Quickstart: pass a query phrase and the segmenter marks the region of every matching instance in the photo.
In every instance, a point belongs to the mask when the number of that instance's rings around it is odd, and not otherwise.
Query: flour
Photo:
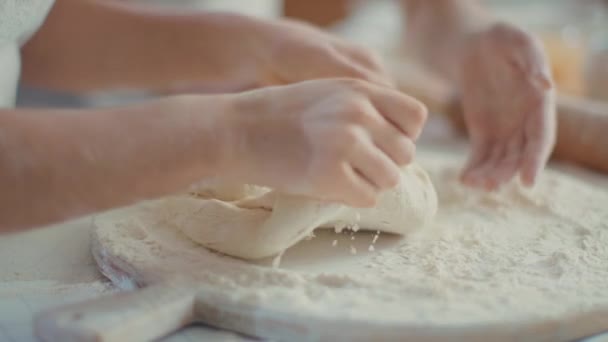
[[[279,269],[272,267],[272,260],[249,263],[212,253],[189,240],[173,225],[159,216],[158,203],[130,209],[118,216],[98,218],[96,236],[99,262],[105,274],[112,279],[117,271],[103,266],[119,260],[138,273],[130,275],[141,285],[153,279],[172,279],[186,275],[199,285],[203,293],[222,296],[222,306],[230,307],[231,303],[244,303],[258,307],[255,318],[286,319],[303,324],[340,319],[371,327],[460,327],[464,329],[488,325],[507,326],[516,331],[524,324],[542,323],[555,318],[570,325],[562,332],[575,332],[574,325],[581,325],[583,314],[599,320],[608,310],[608,192],[558,172],[548,171],[534,190],[527,190],[515,183],[496,193],[475,192],[459,185],[457,171],[462,161],[426,153],[421,162],[429,172],[438,191],[440,209],[434,223],[422,230],[404,237],[360,231],[352,241],[350,232],[319,231],[313,239],[301,242],[284,253]]]
[[[95,262],[90,253],[90,234],[92,226],[92,221],[90,217],[76,220],[49,227],[12,234],[5,234],[0,239],[0,282],[10,283],[14,282],[45,281],[67,284],[75,284],[100,281],[101,276],[95,267]]]
[[[313,238],[315,228],[333,228],[337,233],[347,228],[354,233],[360,229],[376,230],[403,235],[417,229],[421,229],[432,219],[437,209],[437,200],[435,190],[424,170],[414,163],[402,169],[401,182],[398,187],[380,195],[377,207],[368,209],[357,209],[331,203],[326,203],[302,197],[283,194],[258,187],[248,186],[239,187],[217,184],[192,190],[196,196],[179,196],[166,199],[165,204],[161,209],[164,215],[188,237],[206,247],[226,254],[247,259],[258,259],[277,255],[302,240]],[[352,247],[350,252],[356,255],[356,248]],[[351,241],[356,238],[352,234]]]

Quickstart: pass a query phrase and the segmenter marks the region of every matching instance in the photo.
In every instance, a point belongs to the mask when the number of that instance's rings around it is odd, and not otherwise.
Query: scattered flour
[[[167,198],[161,210],[182,232],[193,240],[210,249],[229,255],[247,259],[259,259],[276,255],[303,240],[314,238],[313,231],[318,228],[329,228],[339,232],[347,228],[351,231],[351,240],[355,240],[354,233],[361,229],[378,230],[398,234],[406,234],[421,228],[431,221],[437,210],[437,199],[434,187],[425,171],[414,163],[402,169],[400,186],[380,195],[376,208],[357,209],[331,203],[317,201],[302,197],[284,194],[259,187],[246,186],[240,187],[213,184],[210,189],[204,185],[197,189],[192,189],[189,194]]]
[[[373,238],[372,243],[373,244],[375,244],[377,241],[379,237],[380,233],[381,232],[377,231]]]
[[[338,244],[342,234],[327,232],[287,250],[278,269],[264,266],[263,261],[253,264],[213,253],[187,239],[169,219],[158,216],[158,203],[150,203],[127,214],[99,219],[94,239],[101,253],[118,259],[136,269],[156,274],[135,274],[135,278],[169,277],[186,272],[206,291],[221,291],[233,301],[249,303],[271,312],[302,318],[311,317],[341,318],[370,323],[437,326],[467,326],[490,323],[507,324],[517,322],[540,321],[608,309],[608,191],[558,172],[547,172],[537,187],[531,191],[513,184],[496,193],[483,193],[464,188],[457,181],[458,161],[430,156],[422,161],[438,190],[440,209],[434,223],[416,234],[404,237],[387,234],[378,240],[379,232],[369,234],[375,253],[369,253],[366,245]],[[112,269],[104,269],[104,258],[98,258],[105,274],[112,278]],[[370,243],[368,239],[356,239],[356,243]],[[357,245],[364,251],[357,253]]]

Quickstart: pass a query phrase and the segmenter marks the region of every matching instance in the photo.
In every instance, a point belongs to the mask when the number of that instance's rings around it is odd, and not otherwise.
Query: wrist
[[[233,159],[230,150],[230,114],[232,105],[228,95],[214,95],[210,96],[192,95],[179,95],[168,98],[170,110],[176,112],[178,120],[174,120],[177,130],[174,136],[181,141],[180,147],[185,158],[184,163],[196,176],[196,180],[218,176],[230,169]]]
[[[264,126],[259,124],[264,121],[265,115],[271,111],[274,101],[268,101],[270,94],[264,89],[240,93],[225,95],[225,110],[217,126],[221,134],[219,138],[221,145],[220,151],[222,155],[220,171],[218,178],[226,182],[244,182],[253,181],[250,172],[259,162],[259,155],[253,154],[252,144],[264,143],[258,139],[264,139]]]

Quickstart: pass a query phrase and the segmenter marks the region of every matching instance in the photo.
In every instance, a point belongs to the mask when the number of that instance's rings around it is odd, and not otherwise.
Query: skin
[[[210,91],[234,91],[272,84],[277,86],[223,95],[176,95],[132,106],[78,110],[0,109],[0,214],[2,231],[23,230],[184,190],[188,185],[208,178],[261,184],[296,194],[365,207],[373,205],[380,193],[396,185],[399,167],[411,162],[415,143],[426,117],[426,109],[421,103],[394,90],[375,56],[360,48],[339,40],[308,26],[287,21],[268,22],[234,15],[169,13],[106,1],[58,0],[46,23],[23,50],[23,79],[26,83],[79,93],[105,89],[135,87],[168,92],[176,87],[206,88]],[[169,45],[172,49],[157,48]]]
[[[227,156],[234,156],[229,164],[237,166],[226,169],[224,177],[231,180],[268,186],[289,193],[341,202],[358,207],[374,206],[380,191],[395,187],[400,179],[400,167],[411,163],[415,153],[415,141],[419,136],[427,115],[426,108],[418,101],[397,91],[363,81],[350,79],[334,79],[330,80],[309,81],[287,86],[266,88],[242,94],[243,100],[237,110],[236,120],[229,117],[230,135]]]
[[[264,185],[295,194],[362,207],[373,206],[379,193],[397,185],[401,167],[410,163],[415,152],[414,141],[419,135],[426,117],[426,110],[421,103],[396,91],[366,82],[349,79],[304,82],[289,86],[271,87],[232,95],[212,96],[180,95],[135,106],[92,110],[0,110],[0,145],[3,151],[0,155],[0,214],[3,218],[0,228],[4,230],[24,229],[184,190],[188,185],[207,178]]]
[[[424,25],[433,22],[437,16],[430,15],[428,19],[421,15],[414,15],[421,23],[419,28],[414,23],[409,29],[411,41],[424,60],[448,82],[439,92],[432,88],[426,89],[427,96],[445,103],[444,109],[456,125],[467,130],[472,142],[472,154],[463,174],[465,182],[494,189],[520,167],[520,172],[525,183],[531,183],[538,177],[539,165],[543,165],[550,155],[556,159],[571,162],[602,172],[608,172],[608,150],[605,143],[605,132],[608,128],[608,107],[588,99],[573,98],[564,94],[556,94],[550,77],[548,60],[535,37],[510,24],[497,21],[472,2],[462,11],[439,11],[441,22],[452,24],[434,26],[449,31],[443,33],[425,29]],[[445,97],[446,87],[451,88],[460,94],[458,99]],[[432,2],[438,5],[451,6],[448,0]],[[434,45],[424,44],[429,41],[441,42],[441,38],[446,40],[441,44]],[[462,55],[461,60],[441,57]],[[417,41],[412,36],[423,37],[425,33],[431,35]],[[461,111],[454,110],[456,101],[460,103]],[[463,36],[460,42],[449,35]],[[465,6],[465,2],[454,2],[459,6]],[[453,13],[457,14],[455,19],[448,19]],[[445,50],[436,49],[442,45]],[[484,180],[483,174],[490,175]],[[457,27],[465,28],[459,31]]]
[[[608,145],[600,143],[606,140],[606,133],[608,130],[608,103],[601,101],[592,101],[566,96],[560,96],[558,100],[559,110],[559,118],[558,135],[561,139],[558,139],[555,151],[556,158],[575,162],[579,164],[608,174]]]
[[[411,17],[409,34],[421,57],[427,57],[428,63],[459,88],[463,108],[464,120],[471,142],[471,151],[469,160],[462,173],[462,179],[466,184],[492,190],[509,181],[519,172],[524,185],[532,186],[548,160],[556,140],[556,116],[555,93],[549,69],[549,64],[540,43],[531,35],[513,25],[499,21],[486,12],[473,1],[461,1],[441,0],[432,2],[417,0],[404,1],[404,6]]]
[[[136,106],[90,110],[38,110],[32,109],[0,110],[0,185],[3,189],[0,200],[1,231],[24,229],[59,221],[96,211],[104,210],[183,189],[194,180],[216,174],[221,163],[220,151],[215,148],[219,138],[214,135],[219,123],[214,118],[227,100],[205,99],[201,97],[199,105],[203,110],[200,114],[187,107],[188,103],[178,98],[169,98]]]
[[[539,43],[533,36],[510,24],[499,21],[481,7],[477,1],[449,0],[401,0],[407,24],[405,36],[412,56],[425,64],[441,78],[451,84],[457,91],[464,115],[463,120],[471,140],[471,150],[469,160],[462,171],[462,179],[467,185],[493,190],[506,183],[519,173],[525,185],[532,185],[545,165],[555,144],[556,134],[556,124],[555,95],[547,59]],[[335,9],[329,12],[345,12],[349,1],[334,1],[331,5],[341,7],[342,11]],[[303,18],[318,22],[312,11],[301,11]],[[417,86],[423,96],[445,98],[443,94],[425,94],[425,89]],[[306,2],[317,9],[323,8],[320,1]],[[432,84],[426,87],[429,92],[438,87]],[[286,4],[287,9],[297,7]],[[298,0],[285,0],[292,3]],[[299,16],[292,11],[292,15]]]
[[[166,91],[193,89],[209,92],[231,92],[251,89],[265,85],[283,84],[322,78],[347,77],[388,85],[390,81],[376,55],[360,47],[338,39],[311,26],[287,20],[267,21],[233,14],[194,12],[173,12],[118,1],[84,0],[58,0],[43,26],[22,50],[23,62],[22,80],[34,85],[79,93],[116,88],[133,88]]]

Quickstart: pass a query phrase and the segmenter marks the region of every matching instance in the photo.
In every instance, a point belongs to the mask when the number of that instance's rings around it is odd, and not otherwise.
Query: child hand
[[[547,59],[539,42],[528,34],[511,25],[500,23],[473,34],[466,45],[467,50],[463,58],[460,88],[464,107],[464,117],[471,141],[472,149],[469,161],[462,174],[463,181],[468,185],[481,187],[491,190],[512,179],[516,173],[520,172],[523,183],[528,186],[532,185],[547,162],[554,146],[556,137],[556,113],[553,87]]]
[[[414,141],[418,138],[426,118],[426,109],[420,102],[395,90],[362,81],[347,79],[330,79],[304,82],[287,86],[265,88],[236,95],[233,113],[227,116],[228,128],[227,148],[228,164],[223,175],[226,179],[268,186],[285,192],[344,203],[352,206],[363,207],[373,206],[381,192],[397,185],[400,179],[400,167],[411,162],[415,153]]]

